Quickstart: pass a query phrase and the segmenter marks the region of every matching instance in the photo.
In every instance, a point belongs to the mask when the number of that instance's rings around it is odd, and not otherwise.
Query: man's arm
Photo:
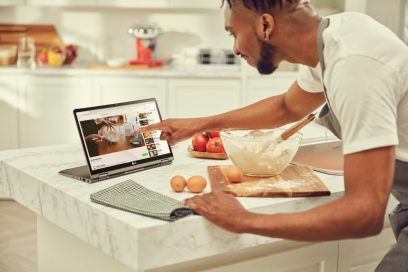
[[[265,128],[275,128],[298,120],[315,110],[324,103],[325,98],[323,93],[313,93],[307,92],[300,87],[296,80],[286,93],[268,98],[239,109],[219,115],[208,117],[205,123],[206,126],[217,129],[224,128],[258,129]]]
[[[162,130],[161,139],[168,140],[171,145],[175,143],[190,137],[195,133],[202,131],[206,131],[227,128],[255,129],[268,128],[275,128],[298,120],[310,113],[325,102],[324,93],[310,93],[303,90],[295,81],[286,93],[268,98],[248,106],[222,114],[200,118],[168,119],[160,123],[151,125],[138,130],[142,132],[153,130]]]
[[[250,233],[293,240],[312,241],[321,241],[363,237],[377,234],[382,229],[385,210],[392,185],[394,169],[394,147],[384,147],[346,155],[345,160],[345,194],[341,198],[324,205],[306,211],[287,214],[275,214],[269,215],[252,213],[245,210],[233,196],[222,192],[212,193],[186,200],[185,204],[193,209],[215,224],[230,231],[240,233]]]

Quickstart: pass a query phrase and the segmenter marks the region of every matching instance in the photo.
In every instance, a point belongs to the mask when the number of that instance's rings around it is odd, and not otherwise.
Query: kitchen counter
[[[45,76],[126,76],[142,77],[181,78],[189,77],[218,78],[240,78],[242,75],[241,66],[237,65],[232,66],[224,65],[212,65],[208,66],[204,65],[199,65],[195,66],[189,66],[177,68],[177,67],[166,66],[162,68],[120,70],[116,68],[109,69],[108,67],[105,69],[95,69],[78,66],[70,66],[58,68],[46,68],[48,67],[31,69],[12,67],[4,67],[0,68],[0,73],[3,74],[22,75]]]
[[[162,167],[92,184],[88,184],[59,175],[57,171],[86,163],[80,144],[44,147],[6,151],[0,153],[1,168],[0,177],[0,190],[37,214],[38,218],[39,246],[39,271],[51,271],[44,268],[46,262],[50,262],[49,254],[63,253],[66,248],[56,250],[48,243],[56,243],[55,236],[51,242],[43,237],[53,233],[52,229],[65,233],[79,244],[85,246],[91,245],[92,250],[109,255],[114,261],[128,270],[115,270],[118,271],[141,271],[168,266],[179,267],[201,259],[225,254],[229,255],[247,250],[265,250],[264,246],[273,247],[294,246],[294,242],[246,234],[240,235],[229,233],[209,223],[200,216],[193,215],[171,223],[122,211],[92,203],[89,198],[90,194],[125,180],[132,179],[148,188],[180,200],[191,197],[190,193],[175,193],[170,190],[169,183],[170,177],[177,174],[186,176],[197,175],[207,176],[206,169],[208,165],[229,164],[229,161],[217,161],[196,159],[188,156],[186,150],[187,142],[178,144],[174,149],[175,160],[172,165]],[[240,202],[249,210],[262,213],[288,212],[303,210],[328,202],[341,195],[344,189],[341,177],[316,173],[324,182],[333,194],[328,197],[300,198],[239,198]],[[210,191],[208,186],[204,192]],[[49,246],[41,246],[42,242]]]

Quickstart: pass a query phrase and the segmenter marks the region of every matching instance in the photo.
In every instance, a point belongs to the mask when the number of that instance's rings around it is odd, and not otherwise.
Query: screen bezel
[[[74,109],[73,113],[81,141],[85,156],[87,161],[87,165],[90,172],[91,176],[108,173],[114,171],[122,169],[126,169],[127,172],[130,169],[138,169],[140,165],[142,165],[151,162],[159,161],[167,159],[173,159],[173,153],[171,147],[167,140],[166,142],[169,148],[170,153],[148,158],[134,161],[104,168],[92,170],[89,156],[86,146],[86,142],[81,130],[80,123],[77,117],[77,113],[88,111],[103,109],[132,105],[135,104],[135,105],[148,102],[154,102],[156,109],[158,113],[160,122],[162,121],[162,117],[158,105],[156,98],[150,98],[146,99],[118,103],[96,106],[84,108]]]

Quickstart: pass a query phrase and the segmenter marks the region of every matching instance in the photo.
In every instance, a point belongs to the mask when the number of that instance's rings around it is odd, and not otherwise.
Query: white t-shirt
[[[387,146],[396,146],[396,158],[403,161],[408,161],[408,47],[398,37],[385,27],[366,15],[357,13],[341,13],[329,17],[331,25],[323,32],[324,50],[326,69],[324,76],[324,82],[331,107],[341,126],[343,145],[343,154],[349,154],[370,149]],[[320,64],[314,68],[301,65],[297,81],[300,87],[309,92],[323,92]]]

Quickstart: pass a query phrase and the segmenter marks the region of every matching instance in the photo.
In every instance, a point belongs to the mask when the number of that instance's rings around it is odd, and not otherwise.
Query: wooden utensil
[[[297,132],[305,126],[315,119],[315,115],[316,114],[312,113],[307,116],[304,117],[297,122],[292,126],[283,132],[280,136],[281,141],[283,141],[287,139]]]
[[[242,183],[230,183],[226,175],[226,172],[229,166],[208,166],[207,170],[208,172],[212,191],[221,190],[227,191],[236,196],[243,197],[298,197],[321,196],[325,196],[330,195],[330,192],[324,184],[313,172],[308,166],[289,166],[279,175],[271,177],[252,177],[244,176]]]
[[[37,55],[44,48],[48,49],[55,46],[63,49],[64,45],[58,34],[56,28],[52,25],[42,25],[20,24],[0,24],[0,44],[7,44],[14,45],[18,46],[19,39],[26,36],[34,38]]]
[[[262,153],[268,149],[273,151],[275,147],[279,144],[286,140],[297,132],[305,126],[315,119],[315,113],[308,114],[310,115],[304,117],[297,122],[278,136],[276,139],[274,139],[269,143],[263,146],[263,147],[259,153]]]

